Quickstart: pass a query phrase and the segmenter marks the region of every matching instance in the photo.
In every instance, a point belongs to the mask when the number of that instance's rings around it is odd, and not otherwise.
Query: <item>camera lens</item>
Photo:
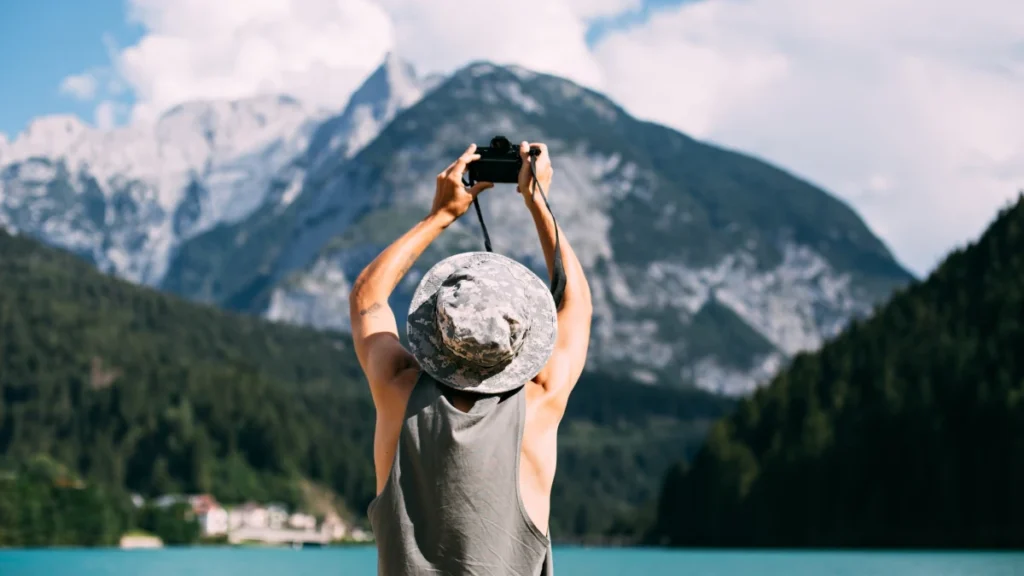
[[[502,152],[509,150],[511,147],[511,143],[506,137],[502,136],[497,136],[492,139],[491,143],[491,147],[497,151]]]

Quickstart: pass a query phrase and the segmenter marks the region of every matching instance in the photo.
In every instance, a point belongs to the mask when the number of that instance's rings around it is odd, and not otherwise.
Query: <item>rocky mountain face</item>
[[[41,120],[12,143],[0,143],[0,224],[78,251],[113,273],[198,300],[283,321],[346,330],[349,288],[357,273],[385,246],[426,213],[433,195],[433,176],[473,141],[484,145],[495,135],[548,143],[557,168],[550,200],[559,222],[588,272],[595,306],[590,366],[645,383],[697,386],[726,393],[743,393],[769,377],[794,353],[815,348],[911,277],[849,207],[816,187],[756,159],[693,140],[673,130],[633,118],[607,98],[562,79],[515,68],[476,62],[445,78],[420,78],[397,58],[389,57],[337,116],[321,116],[286,98],[185,105],[167,113],[154,130],[125,129],[99,133],[70,118]],[[495,250],[524,262],[546,277],[533,224],[513,186],[498,186],[480,198]],[[401,317],[421,273],[447,254],[483,248],[478,223],[469,213],[432,246],[398,289],[391,304]]]
[[[306,147],[317,116],[290,97],[260,97],[238,102],[194,102],[170,109],[153,125],[128,127],[105,131],[89,127],[73,116],[46,117],[34,121],[23,134],[8,144],[0,143],[0,224],[11,230],[27,233],[85,256],[101,268],[142,284],[157,284],[163,277],[170,257],[181,242],[222,222],[240,220],[262,204],[275,174]]]

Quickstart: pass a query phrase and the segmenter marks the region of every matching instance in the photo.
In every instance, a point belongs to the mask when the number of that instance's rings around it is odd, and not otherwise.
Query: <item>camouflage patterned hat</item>
[[[500,393],[516,389],[535,377],[544,366],[553,350],[557,327],[555,302],[548,288],[538,276],[521,264],[507,257],[488,252],[469,252],[450,257],[438,263],[427,272],[417,288],[410,307],[407,330],[411,350],[424,371],[440,382],[456,389],[487,394]]]

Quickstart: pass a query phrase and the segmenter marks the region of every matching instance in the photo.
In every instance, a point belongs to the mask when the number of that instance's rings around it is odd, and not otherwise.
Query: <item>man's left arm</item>
[[[400,344],[396,319],[387,301],[394,289],[426,248],[446,228],[465,212],[477,194],[492,186],[488,183],[480,183],[468,190],[462,185],[462,176],[468,163],[478,159],[474,145],[438,176],[435,200],[429,215],[396,240],[362,271],[355,282],[349,297],[351,329],[356,354],[370,385],[375,404],[379,406],[383,398],[379,395],[396,377],[409,369],[419,369],[413,355]]]

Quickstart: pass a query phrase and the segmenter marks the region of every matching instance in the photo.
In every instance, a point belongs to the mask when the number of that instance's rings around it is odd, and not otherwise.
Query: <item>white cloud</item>
[[[999,207],[1024,183],[1024,5],[1018,0],[981,0],[971,5],[951,0],[701,0],[655,11],[645,23],[605,34],[593,48],[584,41],[589,22],[639,10],[642,0],[548,0],[527,5],[454,0],[129,0],[131,16],[148,31],[137,44],[121,49],[108,42],[115,74],[101,84],[107,96],[118,82],[133,92],[136,102],[131,116],[146,122],[174,104],[193,99],[238,98],[266,92],[288,92],[314,105],[339,108],[359,82],[393,49],[425,72],[448,72],[472,60],[490,60],[558,74],[605,92],[633,113],[760,156],[792,170],[847,199],[911,268],[922,273],[955,244],[977,235]]]
[[[574,10],[574,5],[583,3],[552,0],[530,3],[528,10],[521,4],[505,2],[481,2],[461,0],[379,0],[390,15],[395,26],[398,53],[426,72],[448,72],[473,60],[487,60],[503,64],[517,64],[535,71],[556,74],[589,86],[598,87],[603,84],[603,76],[585,41],[586,27],[582,16]]]
[[[113,127],[117,124],[117,119],[118,107],[117,103],[107,100],[98,104],[94,112],[94,123],[97,128],[104,129],[109,129]]]
[[[594,52],[609,82],[608,93],[639,115],[674,126],[691,134],[759,155],[805,176],[849,201],[912,269],[922,274],[953,246],[977,236],[1002,205],[1024,186],[1024,6],[1017,0],[982,0],[971,5],[949,0],[866,0],[824,3],[813,0],[709,0],[658,13],[645,25],[605,36]]]
[[[463,0],[312,0],[128,0],[129,18],[147,30],[137,44],[119,49],[109,37],[104,40],[112,61],[113,74],[102,83],[105,94],[113,96],[122,85],[132,90],[136,101],[131,117],[137,121],[150,121],[172,106],[187,100],[240,98],[262,93],[286,92],[315,106],[338,108],[388,51],[396,51],[424,72],[449,72],[475,59],[514,64],[559,75],[599,89],[604,78],[585,41],[586,21],[639,7],[641,0],[550,0],[533,5],[527,10],[517,4],[468,2]]]
[[[643,0],[565,0],[565,4],[579,17],[588,21],[594,20],[600,18],[617,16],[625,13],[639,11],[643,5]]]
[[[97,81],[95,77],[92,73],[87,72],[66,77],[62,82],[60,86],[60,92],[64,94],[68,94],[82,100],[88,100],[93,98],[96,92],[97,85]]]
[[[342,106],[351,92],[394,44],[393,26],[385,11],[369,0],[220,0],[214,3],[203,0],[130,0],[130,14],[149,31],[138,43],[119,51],[115,65],[124,81],[132,88],[138,101],[132,115],[138,120],[149,120],[176,103],[194,99],[247,97],[258,93],[289,92],[314,105],[336,108]]]

